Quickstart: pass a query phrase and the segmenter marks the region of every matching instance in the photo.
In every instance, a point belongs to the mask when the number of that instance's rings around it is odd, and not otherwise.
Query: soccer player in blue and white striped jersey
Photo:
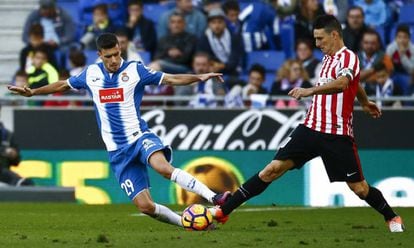
[[[224,82],[220,73],[192,74],[178,74],[174,75],[152,70],[146,67],[142,63],[134,61],[124,61],[121,57],[121,53],[117,37],[112,34],[106,33],[99,36],[97,40],[98,54],[102,62],[90,65],[81,73],[66,80],[56,82],[40,88],[32,89],[25,87],[8,86],[9,91],[28,97],[35,95],[48,94],[65,91],[71,89],[85,89],[89,92],[93,99],[97,122],[104,142],[108,151],[111,167],[121,187],[141,212],[161,221],[176,225],[181,226],[181,216],[162,205],[153,202],[148,189],[150,185],[147,168],[149,166],[166,178],[176,183],[183,188],[200,195],[215,205],[222,205],[230,193],[228,192],[217,194],[212,191],[206,186],[188,173],[171,165],[172,151],[170,147],[164,145],[158,136],[151,132],[146,123],[140,116],[140,106],[146,85],[185,85],[214,78]]]

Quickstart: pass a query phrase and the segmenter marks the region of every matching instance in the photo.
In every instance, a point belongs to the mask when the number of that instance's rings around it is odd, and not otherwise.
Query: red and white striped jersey
[[[341,93],[313,95],[312,103],[307,113],[304,123],[304,125],[316,131],[330,134],[345,135],[353,137],[353,127],[352,123],[354,102],[358,87],[360,75],[359,61],[357,55],[352,51],[345,47],[342,47],[334,56],[326,55],[324,56],[318,82],[317,81],[317,86],[329,83],[343,75],[348,75],[351,79],[348,88]]]

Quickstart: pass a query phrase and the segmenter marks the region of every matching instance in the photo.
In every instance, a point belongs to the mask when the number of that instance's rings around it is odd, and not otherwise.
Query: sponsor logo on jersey
[[[114,103],[123,102],[124,100],[124,95],[123,88],[112,88],[108,89],[103,89],[99,90],[99,98],[101,103]]]
[[[155,144],[152,140],[148,139],[144,139],[142,142],[142,144],[145,150],[148,151],[148,149],[149,149],[154,146],[155,146]]]

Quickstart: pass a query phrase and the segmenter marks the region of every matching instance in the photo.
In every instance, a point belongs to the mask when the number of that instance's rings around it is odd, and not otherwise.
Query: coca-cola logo
[[[161,137],[165,144],[169,144],[178,150],[276,150],[283,141],[287,138],[289,134],[303,119],[305,115],[305,111],[301,110],[294,112],[290,115],[271,109],[253,109],[240,112],[232,112],[235,116],[229,116],[228,113],[222,118],[217,114],[211,118],[206,118],[207,111],[192,112],[191,115],[183,112],[184,118],[179,118],[179,111],[171,111],[167,112],[161,109],[156,109],[143,113],[142,118],[149,123],[151,130]],[[179,119],[181,122],[174,121]]]

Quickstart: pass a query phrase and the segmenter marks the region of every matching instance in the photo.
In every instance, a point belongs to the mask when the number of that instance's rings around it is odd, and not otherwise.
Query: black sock
[[[233,210],[251,198],[261,193],[267,188],[270,183],[265,182],[260,179],[258,175],[259,174],[255,174],[242,185],[239,187],[237,191],[232,194],[232,195],[221,208],[224,214],[226,215],[230,214]]]
[[[384,216],[384,219],[387,221],[393,218],[398,215],[392,210],[392,209],[387,202],[380,191],[376,188],[370,186],[368,194],[365,200],[368,204]]]

